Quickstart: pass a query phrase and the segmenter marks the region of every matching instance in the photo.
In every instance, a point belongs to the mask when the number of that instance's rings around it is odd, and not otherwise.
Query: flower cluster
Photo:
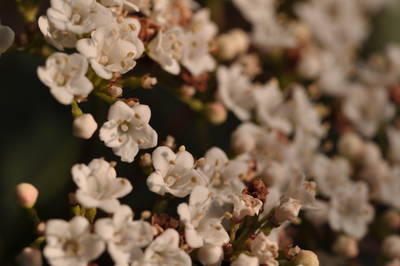
[[[44,222],[34,215],[40,239],[47,241],[42,253],[50,265],[91,265],[111,258],[116,266],[197,265],[216,266],[228,263],[235,266],[262,265],[291,265],[318,266],[319,262],[317,255],[296,245],[291,232],[291,224],[301,225],[306,220],[309,225],[336,234],[330,250],[336,255],[348,259],[358,257],[359,242],[381,224],[389,230],[381,234],[383,259],[391,266],[400,264],[400,242],[398,234],[400,222],[400,127],[397,119],[400,102],[400,46],[389,44],[381,54],[365,59],[357,56],[371,29],[370,17],[390,5],[390,0],[316,0],[298,1],[290,6],[291,16],[280,13],[284,9],[278,0],[233,0],[231,8],[237,8],[243,19],[251,24],[251,34],[237,27],[219,34],[217,24],[211,20],[224,4],[216,3],[213,9],[203,8],[194,0],[51,0],[45,15],[38,17],[38,26],[44,38],[54,51],[37,70],[38,77],[58,102],[71,106],[73,120],[73,135],[87,140],[94,135],[100,123],[98,137],[122,162],[141,167],[149,193],[170,206],[163,208],[157,205],[134,219],[136,206],[129,206],[121,199],[134,191],[130,179],[116,176],[115,162],[108,162],[104,158],[94,159],[88,164],[75,164],[70,172],[78,190],[69,196],[74,215],[69,221],[55,219]],[[230,136],[232,154],[217,147],[209,147],[202,157],[193,156],[183,145],[178,148],[171,137],[161,144],[155,126],[151,120],[152,110],[137,98],[126,98],[126,87],[151,89],[158,81],[203,118],[217,125],[226,122],[229,110],[239,124]],[[28,184],[22,184],[16,188],[21,205],[32,212],[39,192]],[[107,119],[95,111],[84,113],[81,108],[95,97],[109,106]],[[0,25],[0,54],[13,45],[14,33],[7,27]],[[41,261],[41,255],[29,249],[21,253],[21,259],[32,258]],[[320,264],[327,265],[335,259],[326,255]],[[142,150],[154,149],[150,152],[142,154]]]

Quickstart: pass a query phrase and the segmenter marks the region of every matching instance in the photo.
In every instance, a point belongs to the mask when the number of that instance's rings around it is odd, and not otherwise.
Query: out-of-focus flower
[[[147,184],[150,190],[158,194],[163,195],[169,193],[177,197],[184,197],[190,194],[194,187],[198,185],[206,185],[206,180],[199,172],[194,169],[194,159],[192,155],[185,150],[180,150],[175,154],[170,148],[163,146],[154,150],[152,156],[153,165],[155,170],[147,179]]]
[[[215,265],[219,265],[221,262],[223,258],[224,254],[223,248],[220,246],[218,246],[210,244],[206,244],[198,250],[198,258],[202,265],[208,266]]]
[[[367,227],[374,217],[374,209],[368,202],[368,188],[366,184],[362,182],[357,182],[355,183],[347,183],[338,188],[332,196],[330,204],[329,215],[329,223],[332,228],[337,231],[342,231],[349,235],[359,239],[363,237],[367,232]]]
[[[151,116],[151,112],[148,106],[139,104],[132,107],[121,101],[118,101],[110,107],[108,115],[108,121],[104,123],[100,131],[100,139],[105,142],[105,145],[113,149],[115,154],[121,157],[121,160],[125,162],[132,162],[140,149],[148,149],[156,146],[158,136],[154,129],[148,124]]]
[[[382,246],[382,251],[384,255],[388,258],[393,259],[400,259],[400,236],[398,235],[390,235],[384,239]]]
[[[54,27],[46,16],[41,16],[38,20],[38,24],[39,28],[47,41],[48,42],[55,47],[60,50],[64,50],[64,48],[74,48],[78,39],[76,35],[77,34],[75,34],[71,32],[59,30]]]
[[[83,266],[87,266],[88,263],[100,256],[103,252],[105,248],[105,242],[98,236],[91,233],[89,221],[85,218],[81,216],[76,216],[68,222],[63,220],[49,220],[46,225],[46,230],[45,234],[46,238],[46,245],[43,252],[49,263],[54,266],[70,265]]]
[[[88,63],[85,57],[76,53],[69,55],[62,53],[54,53],[46,60],[46,65],[37,69],[37,71],[39,78],[45,85],[49,87],[52,94],[59,102],[66,105],[71,104],[75,96],[87,97],[93,89],[93,85],[85,75],[88,69]]]
[[[77,164],[73,166],[71,171],[74,181],[78,187],[76,194],[76,197],[79,203],[88,208],[100,208],[105,211],[111,213],[115,212],[118,208],[120,204],[118,198],[125,196],[132,190],[132,186],[128,180],[124,178],[120,178],[116,177],[116,172],[113,166],[108,162],[103,159],[94,159],[88,165],[82,164]]]
[[[224,66],[220,66],[217,71],[218,85],[218,97],[224,104],[227,108],[233,112],[239,119],[244,120],[249,120],[251,111],[254,107],[254,97],[252,89],[252,85],[248,77],[243,74],[242,66],[238,65],[233,65],[229,68]]]
[[[29,247],[25,247],[19,254],[16,259],[18,266],[42,266],[43,264],[41,251],[38,249],[33,248]]]
[[[296,256],[294,260],[295,265],[310,266],[319,266],[319,261],[318,257],[314,252],[307,250],[301,250]]]
[[[246,32],[240,29],[234,29],[219,36],[217,40],[218,50],[218,55],[221,59],[226,60],[230,60],[241,54],[244,54],[248,50],[250,43],[249,37]]]
[[[345,235],[340,235],[335,241],[332,248],[334,252],[338,254],[347,258],[352,258],[357,257],[359,252],[358,245],[358,241],[352,237]]]
[[[14,41],[15,35],[14,31],[9,27],[7,26],[1,25],[1,22],[0,25],[0,55],[6,51],[12,45]]]

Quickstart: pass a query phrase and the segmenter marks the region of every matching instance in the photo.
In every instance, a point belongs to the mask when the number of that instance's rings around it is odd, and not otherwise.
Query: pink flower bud
[[[39,192],[38,191],[34,186],[28,183],[21,183],[16,186],[16,194],[19,202],[22,207],[27,208],[32,208],[35,204],[38,197]]]

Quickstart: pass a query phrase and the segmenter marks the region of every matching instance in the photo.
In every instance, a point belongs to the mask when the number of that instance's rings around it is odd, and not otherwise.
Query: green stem
[[[71,111],[74,118],[78,117],[82,115],[83,115],[83,113],[78,104],[75,100],[71,103]]]
[[[103,92],[98,91],[94,91],[93,94],[100,99],[109,104],[112,104],[116,102],[117,100],[117,99],[110,96]]]
[[[32,208],[28,208],[26,209],[31,219],[35,225],[39,224],[41,221],[39,217],[35,208],[33,206]]]

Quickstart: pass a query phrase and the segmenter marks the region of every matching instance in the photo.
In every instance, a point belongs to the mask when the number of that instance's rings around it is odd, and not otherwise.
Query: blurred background
[[[71,166],[76,163],[88,163],[92,158],[104,157],[110,161],[119,161],[116,168],[119,176],[129,178],[134,185],[134,192],[122,201],[132,206],[136,213],[146,209],[150,209],[157,197],[149,192],[145,186],[145,175],[135,163],[131,164],[122,163],[112,153],[95,135],[90,141],[84,141],[73,137],[71,133],[72,118],[69,106],[60,105],[50,94],[48,90],[37,78],[35,69],[46,60],[40,56],[22,51],[12,51],[2,55],[0,59],[1,117],[0,138],[1,142],[0,159],[0,265],[6,266],[15,265],[14,258],[22,248],[30,244],[34,239],[33,226],[28,216],[16,201],[14,193],[15,185],[21,182],[33,183],[40,191],[37,207],[40,218],[44,220],[51,218],[70,218],[67,194],[75,190],[70,173]],[[164,140],[167,135],[173,135],[179,145],[183,145],[198,158],[209,148],[216,145],[229,152],[229,136],[239,123],[231,113],[226,123],[220,126],[214,126],[183,103],[160,82],[153,90],[135,89],[126,89],[124,96],[129,97],[138,97],[142,103],[149,105],[152,111],[151,125],[159,134],[159,140]],[[373,18],[374,29],[363,51],[364,56],[375,51],[379,51],[387,42],[400,42],[400,0],[395,8],[384,11]],[[223,31],[234,26],[248,26],[227,0],[200,1],[212,7],[214,16]],[[17,34],[27,31],[21,21],[21,14],[17,14],[15,0],[0,0],[0,18],[3,24],[11,27]],[[92,112],[100,125],[106,118],[107,106],[96,99],[91,100],[81,105],[83,111]],[[47,2],[43,1],[42,5],[46,8]],[[367,262],[361,265],[374,265]],[[307,243],[301,243],[305,249]],[[149,69],[142,70],[151,73]]]

